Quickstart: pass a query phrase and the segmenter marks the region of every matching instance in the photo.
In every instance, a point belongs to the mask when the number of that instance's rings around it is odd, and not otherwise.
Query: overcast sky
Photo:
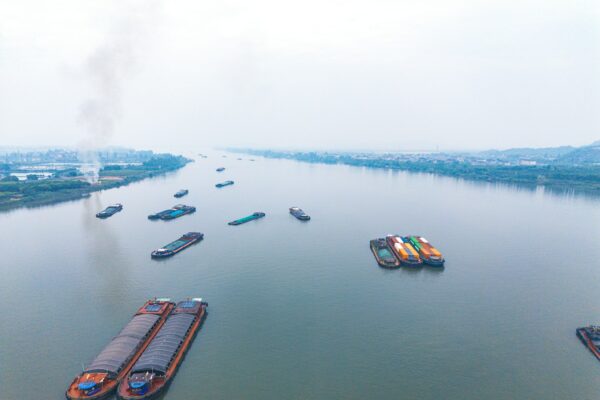
[[[266,148],[414,150],[438,150],[500,148],[528,146],[582,145],[600,139],[600,1],[556,0],[386,0],[301,0],[174,0],[168,1],[0,0],[0,145],[47,145],[94,146],[119,145],[170,151],[209,146],[248,146]]]

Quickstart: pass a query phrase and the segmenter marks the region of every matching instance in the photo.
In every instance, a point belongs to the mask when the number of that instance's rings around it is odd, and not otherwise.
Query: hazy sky
[[[89,147],[111,145],[170,150],[193,149],[203,146],[243,146],[289,148],[410,150],[415,149],[471,149],[525,146],[581,145],[600,139],[600,1],[554,0],[412,0],[310,0],[296,1],[274,0],[172,0],[168,1],[0,0],[0,145],[65,145]]]

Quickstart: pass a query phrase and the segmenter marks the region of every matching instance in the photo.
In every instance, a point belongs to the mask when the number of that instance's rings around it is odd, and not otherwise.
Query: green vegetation
[[[15,176],[7,176],[0,180],[0,211],[21,207],[28,207],[44,205],[64,201],[78,199],[89,196],[91,192],[113,188],[121,186],[150,177],[176,170],[186,165],[190,160],[183,157],[167,154],[155,155],[155,156],[146,162],[135,165],[108,165],[101,169],[99,182],[95,184],[88,183],[77,169],[72,168],[57,172],[51,179],[38,179],[37,175],[33,174],[27,175],[27,180],[19,181]]]

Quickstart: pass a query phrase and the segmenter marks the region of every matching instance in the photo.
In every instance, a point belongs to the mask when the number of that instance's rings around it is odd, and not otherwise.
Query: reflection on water
[[[203,297],[209,302],[209,316],[164,399],[183,400],[199,398],[228,399],[349,399],[353,398],[486,399],[538,398],[551,399],[595,399],[600,388],[597,362],[575,338],[574,327],[600,321],[597,298],[600,221],[599,201],[589,198],[554,195],[538,188],[534,190],[393,171],[259,159],[255,163],[204,151],[209,155],[172,174],[93,194],[89,199],[0,214],[0,291],[6,304],[0,320],[0,399],[38,399],[41,387],[45,398],[62,399],[68,383],[118,332],[145,300],[154,296],[174,298]],[[446,256],[446,268],[428,267],[387,270],[377,267],[367,241],[391,232],[424,235]],[[151,260],[150,252],[190,231],[205,232],[205,240],[166,260]],[[172,194],[183,187],[191,190],[183,202],[197,207],[197,212],[169,222],[147,220],[147,215],[179,203]],[[268,217],[233,228],[227,221],[262,210]],[[94,215],[111,203],[123,203],[124,210],[103,221]],[[301,206],[313,219],[304,224],[288,214],[289,206]],[[215,189],[214,184],[229,178],[237,183],[225,190]],[[214,171],[220,165],[226,168],[225,176]]]

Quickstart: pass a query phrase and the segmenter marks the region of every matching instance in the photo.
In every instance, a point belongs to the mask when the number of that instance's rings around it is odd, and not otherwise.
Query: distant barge
[[[151,255],[152,258],[164,258],[172,256],[195,243],[202,241],[204,236],[203,233],[197,232],[190,232],[185,234],[175,241],[168,244],[163,247],[152,252]]]
[[[123,208],[122,204],[118,203],[108,207],[104,210],[96,214],[96,217],[102,219],[107,218],[121,211]]]
[[[382,267],[387,268],[396,268],[400,267],[400,263],[398,259],[394,255],[386,239],[384,238],[379,238],[370,241],[370,247],[378,264]]]
[[[243,218],[232,221],[227,224],[229,225],[239,225],[258,219],[265,217],[267,215],[263,212],[256,212],[252,214]]]
[[[304,221],[308,221],[312,218],[311,217],[298,207],[291,207],[289,210],[290,214],[297,218],[299,220]]]
[[[196,335],[206,315],[206,309],[208,305],[199,298],[195,298],[185,301],[179,302],[155,337],[139,358],[128,375],[127,379],[122,381],[118,388],[118,397],[125,400],[137,400],[153,398],[163,391],[171,381]]]
[[[600,361],[600,326],[589,326],[576,329],[576,333],[579,338],[582,342],[594,355]]]
[[[180,198],[188,194],[190,192],[186,189],[182,189],[175,193],[174,196],[176,198]]]
[[[441,253],[424,238],[420,236],[408,236],[403,238],[404,240],[409,242],[412,246],[418,253],[423,263],[433,266],[443,267],[445,262],[445,261]]]
[[[94,400],[105,399],[111,395],[156,335],[160,330],[175,305],[168,299],[154,299],[146,302],[136,313],[131,320],[121,331],[99,354],[85,370],[74,379],[66,392],[66,397],[71,400]]]
[[[422,265],[422,261],[418,253],[408,241],[399,236],[395,235],[388,235],[386,238],[389,246],[395,255],[402,265],[413,266],[413,267]]]
[[[216,169],[217,172],[221,172],[225,170],[225,168],[224,167],[220,167]]]
[[[159,212],[158,213],[149,215],[147,219],[154,220],[160,219],[163,220],[171,220],[196,211],[196,207],[180,204],[176,205],[170,209]]]
[[[221,188],[226,186],[233,185],[234,183],[234,181],[229,180],[224,182],[218,183],[215,185],[217,188]]]

